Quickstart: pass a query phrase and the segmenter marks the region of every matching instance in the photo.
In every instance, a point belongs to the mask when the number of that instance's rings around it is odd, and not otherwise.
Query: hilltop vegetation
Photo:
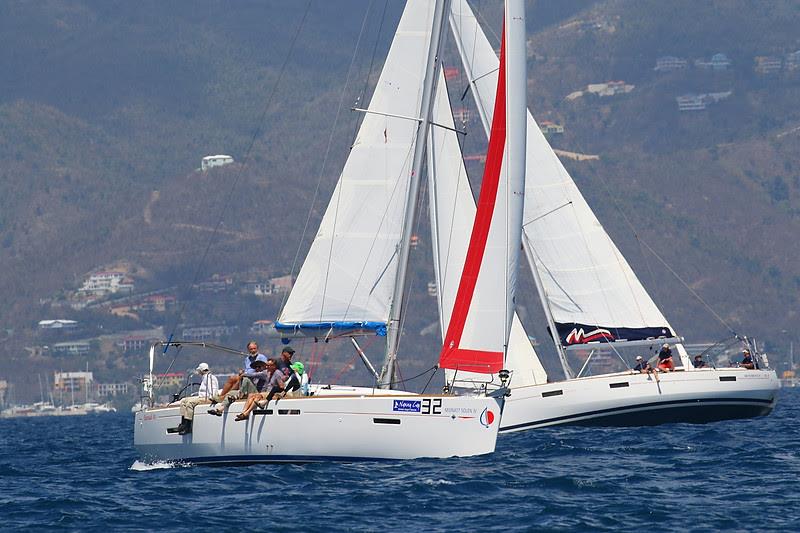
[[[23,348],[37,342],[36,322],[60,312],[47,303],[60,292],[76,289],[89,271],[124,259],[140,266],[150,288],[186,285],[219,272],[243,272],[257,266],[278,275],[290,272],[310,242],[360,118],[346,109],[368,97],[368,74],[374,82],[402,6],[394,2],[367,9],[367,3],[314,2],[292,48],[306,5],[300,1],[230,4],[222,1],[151,3],[68,1],[4,3],[0,9],[5,25],[0,37],[0,149],[4,155],[0,173],[0,328],[7,336],[0,354],[4,374],[26,373],[26,364],[6,371],[6,362],[25,360]],[[775,351],[799,339],[795,329],[800,270],[799,221],[800,167],[800,72],[767,77],[754,73],[755,56],[785,54],[800,48],[800,9],[796,2],[576,0],[531,4],[530,104],[535,116],[564,124],[566,134],[552,138],[556,148],[601,155],[599,162],[565,162],[585,196],[675,327],[689,338],[713,341],[726,331],[641,242],[655,248],[698,295],[738,331],[764,338]],[[725,73],[695,69],[662,74],[653,70],[657,58],[669,54],[691,61],[724,51],[733,63]],[[432,300],[423,294],[413,304],[424,311],[407,322],[412,350],[435,344],[435,336],[420,333],[436,318]],[[699,113],[679,113],[676,95],[731,90],[731,97]],[[636,86],[629,95],[564,99],[587,84],[621,79]],[[203,155],[230,153],[239,163],[204,174],[195,172]],[[414,256],[415,286],[422,289],[431,278],[426,241]],[[546,338],[531,288],[527,286],[526,319],[539,339]],[[245,323],[265,317],[253,303],[220,316]],[[481,1],[488,22],[496,23],[501,9],[496,2]],[[469,135],[468,150],[480,151],[480,135]],[[481,131],[475,119],[467,125],[471,133]],[[210,310],[200,304],[194,317]]]

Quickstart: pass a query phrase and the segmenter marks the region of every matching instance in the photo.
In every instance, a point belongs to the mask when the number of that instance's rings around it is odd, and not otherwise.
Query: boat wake
[[[187,463],[176,461],[157,461],[150,463],[137,460],[130,466],[129,470],[136,471],[147,471],[165,469],[185,467],[191,466]]]

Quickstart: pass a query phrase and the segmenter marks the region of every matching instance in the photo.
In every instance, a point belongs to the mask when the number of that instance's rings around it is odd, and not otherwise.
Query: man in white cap
[[[636,356],[637,363],[633,370],[640,373],[649,373],[653,371],[651,366],[648,361],[644,359],[641,355]]]
[[[194,410],[197,405],[203,403],[208,403],[212,397],[220,392],[218,380],[210,371],[209,365],[204,362],[199,364],[194,372],[202,377],[197,395],[183,398],[180,404],[181,421],[178,427],[178,433],[182,435],[191,433]]]

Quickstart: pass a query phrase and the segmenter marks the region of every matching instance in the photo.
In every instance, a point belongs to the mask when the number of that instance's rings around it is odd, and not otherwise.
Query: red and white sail
[[[516,0],[507,4],[504,34],[489,145],[477,208],[464,264],[440,356],[440,366],[458,373],[493,374],[503,368],[514,311],[514,296],[516,285],[524,198],[526,81],[524,3]]]
[[[611,342],[674,336],[674,331],[594,214],[567,171],[549,145],[530,113],[526,111],[527,121],[527,160],[523,240],[531,267],[536,270],[540,279],[543,303],[551,312],[560,342],[564,346],[594,341]],[[479,113],[487,133],[492,123],[495,104],[494,80],[497,76],[498,58],[465,0],[452,0],[450,22],[465,70],[470,79]]]

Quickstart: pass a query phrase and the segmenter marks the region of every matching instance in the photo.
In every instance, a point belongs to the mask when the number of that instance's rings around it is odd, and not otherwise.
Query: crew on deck
[[[636,356],[637,363],[633,370],[640,373],[650,373],[654,371],[648,360],[646,360],[640,355]]]
[[[661,371],[666,372],[674,371],[675,367],[673,360],[673,357],[669,343],[664,343],[661,349],[658,354],[658,364],[657,368]]]
[[[707,368],[709,366],[705,360],[703,360],[703,358],[702,354],[696,354],[692,362],[695,369],[703,368]]]
[[[742,354],[743,358],[739,366],[749,369],[755,369],[755,365],[749,349],[744,349]]]
[[[219,385],[217,377],[212,374],[208,364],[204,362],[199,364],[195,372],[202,377],[197,396],[191,396],[183,398],[180,403],[181,421],[177,429],[180,435],[191,433],[192,429],[194,410],[197,405],[203,403],[208,403],[211,399],[219,393]]]
[[[258,344],[254,341],[250,341],[247,346],[247,349],[249,353],[245,358],[242,369],[238,373],[229,377],[220,393],[220,397],[225,397],[230,391],[239,389],[240,388],[242,376],[248,376],[254,372],[252,364],[257,360],[263,361],[265,364],[267,360],[267,356],[259,352]]]

